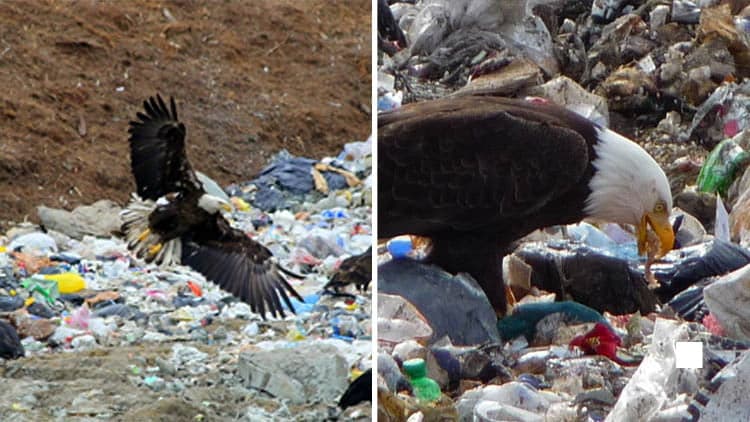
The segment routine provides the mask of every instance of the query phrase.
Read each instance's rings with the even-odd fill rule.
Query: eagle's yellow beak
[[[669,221],[669,214],[665,211],[660,212],[646,212],[642,217],[640,223],[637,228],[637,233],[638,251],[641,256],[648,252],[647,248],[648,234],[648,226],[650,226],[660,240],[660,246],[655,258],[660,258],[667,254],[673,248],[675,237],[672,227]]]

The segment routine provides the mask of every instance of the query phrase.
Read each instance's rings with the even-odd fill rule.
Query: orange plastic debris
[[[188,286],[195,296],[200,297],[202,297],[202,290],[199,285],[198,285],[192,281],[188,281],[187,284]]]

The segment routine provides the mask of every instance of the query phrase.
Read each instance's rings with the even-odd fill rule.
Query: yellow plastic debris
[[[7,251],[7,248],[4,246],[0,246],[0,253],[3,253]]]
[[[300,341],[305,339],[305,335],[298,330],[294,328],[287,333],[286,338],[291,341]]]
[[[245,212],[250,210],[250,205],[240,197],[232,197],[230,200],[235,209]]]
[[[33,297],[28,297],[24,302],[24,307],[27,307],[35,303],[35,298]]]
[[[55,281],[57,282],[59,293],[64,294],[76,293],[86,287],[84,279],[78,273],[67,272],[67,273],[43,275],[45,279]]]
[[[12,403],[11,408],[13,411],[20,412],[25,412],[29,410],[29,409],[19,403]]]

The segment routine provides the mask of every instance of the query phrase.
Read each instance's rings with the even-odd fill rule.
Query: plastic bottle
[[[84,279],[79,274],[71,272],[67,272],[65,273],[44,275],[44,279],[53,281],[57,283],[58,290],[60,294],[69,294],[77,292],[86,288]]]
[[[437,382],[426,376],[426,367],[425,362],[422,358],[409,359],[403,363],[403,368],[413,388],[414,395],[419,401],[428,402],[436,402],[441,396],[441,391]]]
[[[700,171],[697,181],[698,191],[713,193],[717,192],[726,198],[726,192],[736,176],[739,170],[743,168],[750,160],[750,154],[742,149],[733,139],[727,139],[716,146],[706,159]]]

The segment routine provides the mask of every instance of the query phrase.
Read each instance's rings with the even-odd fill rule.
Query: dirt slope
[[[123,203],[134,188],[129,169],[126,128],[144,98],[157,92],[177,98],[181,119],[188,127],[188,154],[194,166],[224,184],[251,179],[271,155],[284,147],[294,154],[317,157],[336,154],[344,143],[367,138],[370,128],[370,2],[366,0],[341,1],[321,0],[265,0],[214,2],[189,1],[157,2],[134,0],[118,2],[0,1],[0,222],[36,219],[36,205],[68,208],[106,198]]]

